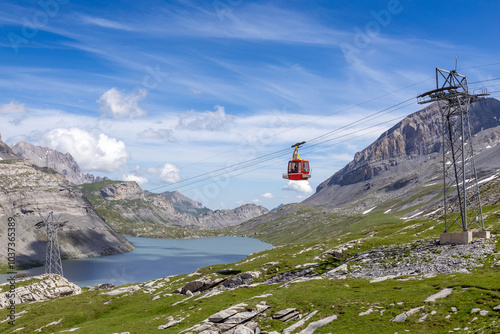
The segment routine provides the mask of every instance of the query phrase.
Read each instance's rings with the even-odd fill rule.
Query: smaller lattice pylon
[[[46,259],[45,264],[45,273],[50,274],[57,274],[63,277],[63,271],[57,232],[59,228],[63,227],[67,222],[60,222],[55,219],[53,214],[51,211],[46,218],[40,214],[42,221],[36,224],[36,228],[41,228],[46,227],[47,237]]]

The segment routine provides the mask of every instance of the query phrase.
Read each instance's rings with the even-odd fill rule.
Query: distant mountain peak
[[[91,183],[103,180],[107,180],[107,178],[96,177],[90,174],[84,174],[81,170],[78,164],[70,153],[65,153],[65,154],[47,147],[43,147],[24,142],[20,142],[12,146],[12,151],[22,158],[30,160],[36,165],[40,167],[48,167],[53,169],[64,175],[71,183],[76,184]]]
[[[5,144],[2,140],[1,133],[0,136],[0,160],[6,160],[15,159],[19,159],[19,158],[12,150],[9,146]]]

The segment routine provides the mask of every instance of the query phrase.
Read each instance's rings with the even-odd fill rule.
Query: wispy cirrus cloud
[[[82,23],[85,24],[90,25],[94,25],[99,27],[106,28],[121,30],[128,31],[132,31],[136,30],[132,27],[122,23],[104,18],[84,15],[80,18]]]

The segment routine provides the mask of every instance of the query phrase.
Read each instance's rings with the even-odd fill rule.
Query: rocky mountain
[[[46,147],[36,146],[32,144],[24,142],[19,142],[12,146],[13,153],[24,159],[31,160],[36,165],[40,167],[48,167],[53,169],[64,175],[72,184],[77,184],[97,182],[102,180],[106,180],[108,178],[95,177],[94,175],[82,172],[79,166],[70,153],[66,153],[64,154],[58,151]]]
[[[213,211],[177,192],[170,192],[155,194],[145,191],[134,181],[104,181],[80,186],[86,192],[88,198],[97,209],[100,215],[115,228],[125,234],[138,236],[161,237],[190,237],[199,236],[197,230],[202,229],[208,229],[238,225],[250,219],[264,214],[268,212],[266,208],[252,204],[247,204],[231,210],[219,210]]]
[[[183,195],[177,191],[169,192],[167,191],[160,194],[170,201],[177,212],[181,213],[185,213],[194,215],[198,215],[210,211],[210,209],[206,208],[199,202],[193,200]]]
[[[380,136],[376,141],[360,152],[356,153],[352,161],[318,186],[315,193],[302,203],[309,205],[325,205],[329,208],[337,208],[345,206],[355,207],[359,210],[366,210],[379,202],[400,196],[408,191],[417,190],[422,185],[440,182],[441,174],[441,154],[442,118],[437,104],[433,104],[410,115]],[[482,152],[476,156],[478,170],[483,168],[483,175],[491,174],[492,170],[500,167],[500,158],[490,153],[483,152],[493,148],[498,142],[498,135],[500,131],[500,101],[493,99],[488,99],[472,105],[470,109],[470,121],[476,153]]]
[[[211,228],[215,227],[234,226],[239,225],[253,218],[266,214],[269,210],[261,206],[253,204],[245,204],[234,209],[210,211],[197,216],[193,216],[190,220],[194,226],[205,227]]]
[[[45,229],[37,229],[35,224],[42,220],[40,214],[47,216],[49,212],[53,212],[55,217],[68,222],[59,232],[59,239],[62,256],[68,258],[78,258],[121,253],[130,251],[135,247],[107,224],[97,213],[81,191],[72,187],[64,176],[49,168],[36,166],[27,160],[19,159],[10,160],[0,160],[0,221],[7,222],[8,217],[13,217],[16,225],[16,260],[22,265],[42,264],[45,260],[45,251],[47,239]],[[0,262],[5,263],[7,251],[7,238],[3,236],[0,240]],[[5,236],[7,232],[7,224],[3,222],[0,226],[0,234]],[[9,147],[1,141],[0,146],[4,148]]]
[[[10,147],[3,142],[2,139],[1,134],[0,137],[0,160],[16,159],[20,158],[19,157],[15,155],[15,154]]]

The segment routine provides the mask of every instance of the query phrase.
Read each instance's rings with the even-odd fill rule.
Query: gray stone
[[[238,325],[234,330],[233,334],[254,334],[254,330],[251,329],[244,325]]]
[[[272,317],[274,319],[278,319],[284,317],[286,315],[296,311],[296,308],[286,308],[288,309],[281,310],[273,314]]]
[[[128,293],[131,294],[141,289],[140,288],[138,285],[132,285],[134,286],[130,286],[118,288],[110,291],[99,293],[101,294],[112,295],[116,295],[124,293]]]
[[[500,305],[498,305],[494,307],[493,310],[496,311],[500,311]]]
[[[246,286],[250,285],[253,281],[253,279],[254,279],[252,275],[248,273],[243,273],[236,276],[232,277],[224,282],[223,285],[225,288],[232,289],[242,286]]]
[[[288,321],[296,318],[300,316],[300,313],[298,311],[294,311],[280,318],[279,320],[284,322],[288,322]]]
[[[234,328],[237,324],[233,323],[229,324],[230,323],[217,323],[216,326],[221,330],[225,332],[225,331],[229,331],[229,330]]]
[[[428,314],[426,314],[422,316],[418,321],[420,323],[425,321],[428,316]]]
[[[296,323],[289,327],[284,329],[282,333],[285,334],[289,334],[293,332],[296,329],[302,326],[319,311],[317,309],[306,316],[302,319],[296,322]]]
[[[223,322],[224,320],[237,313],[237,311],[232,309],[228,309],[217,312],[216,314],[215,314],[209,317],[208,320],[215,323]]]
[[[407,317],[407,316],[406,312],[404,312],[398,315],[393,319],[390,321],[397,322],[405,322]]]
[[[362,316],[367,315],[373,312],[374,311],[373,308],[369,308],[368,310],[363,312],[359,313],[359,316]]]
[[[100,290],[106,290],[111,289],[115,287],[115,285],[111,283],[102,283],[104,284],[99,284],[89,287],[89,291]]]
[[[202,332],[204,331],[213,329],[211,323],[203,323],[193,328],[193,331],[198,332]]]
[[[243,312],[237,313],[232,316],[228,318],[223,322],[226,324],[240,324],[255,317],[258,313],[254,311],[245,311],[247,312]]]
[[[314,333],[314,331],[320,327],[324,326],[337,319],[337,315],[333,315],[323,319],[313,322],[310,323],[305,329],[298,333],[301,334],[310,334]]]
[[[172,320],[167,323],[168,324],[161,325],[156,328],[160,329],[164,329],[172,327],[176,325],[177,324],[181,323],[181,321],[179,320]]]
[[[474,308],[471,310],[471,314],[476,313],[481,311],[481,309],[479,308]]]
[[[452,288],[445,288],[439,292],[428,297],[427,297],[425,301],[428,302],[433,302],[437,300],[438,299],[444,298],[451,294],[453,290]]]
[[[300,277],[302,277],[312,272],[314,268],[308,268],[301,271],[298,271],[294,270],[282,273],[275,276],[267,280],[266,283],[271,284],[280,283],[284,283],[292,281]]]
[[[270,306],[260,303],[255,306],[255,310],[259,313],[261,313],[265,311],[270,308]]]
[[[205,330],[201,332],[198,333],[200,334],[219,334],[220,332],[220,330],[212,329],[208,329],[206,330]]]
[[[424,309],[424,306],[420,307],[419,307],[411,309],[410,310],[406,312],[407,316],[413,315],[414,314]]]
[[[173,293],[177,293],[186,294],[186,296],[189,290],[192,293],[198,292],[202,292],[212,288],[226,280],[223,278],[218,278],[214,280],[213,281],[207,278],[202,278],[204,279],[201,279],[189,282],[183,287],[174,291]]]

